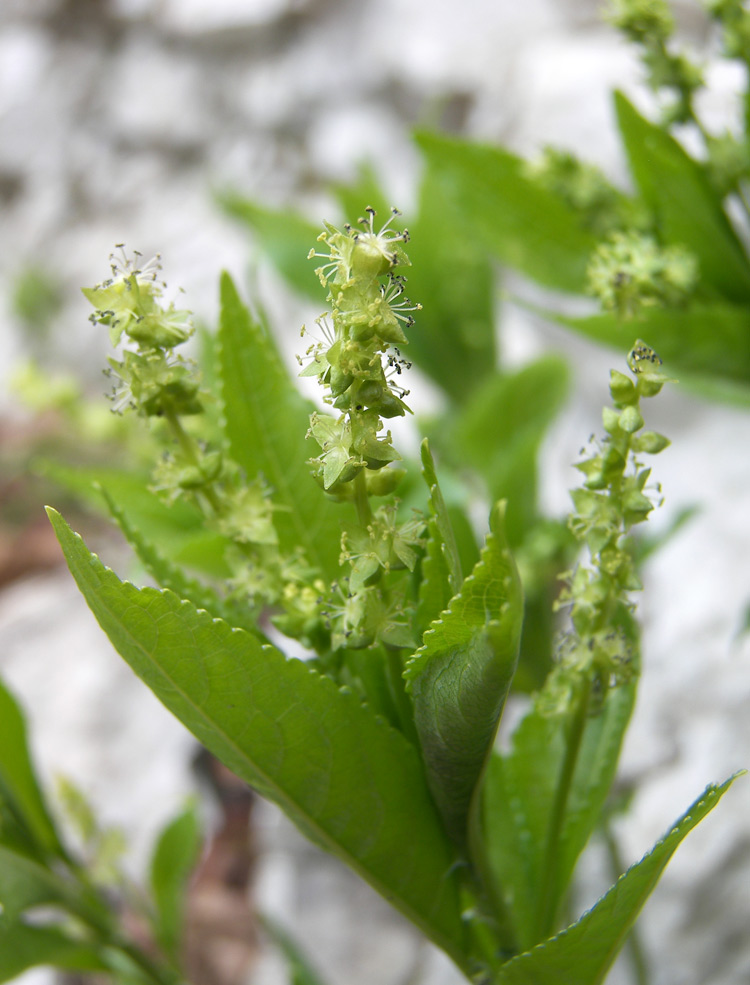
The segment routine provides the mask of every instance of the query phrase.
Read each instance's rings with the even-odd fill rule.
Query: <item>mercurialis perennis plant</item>
[[[115,410],[147,419],[164,451],[147,476],[95,477],[111,513],[158,587],[136,588],[106,568],[54,510],[49,513],[75,580],[112,644],[165,705],[228,767],[284,810],[309,838],[347,863],[451,958],[469,981],[490,985],[600,984],[678,843],[712,808],[731,782],[709,787],[655,846],[579,918],[570,912],[570,890],[577,860],[602,819],[634,699],[640,663],[635,594],[641,588],[630,530],[647,519],[659,491],[646,460],[668,446],[667,438],[645,428],[643,404],[668,382],[655,351],[639,340],[610,380],[611,405],[603,413],[604,435],[584,451],[567,529],[529,517],[511,498],[483,504],[487,523],[475,526],[480,483],[461,484],[461,469],[434,460],[427,439],[421,444],[421,469],[394,443],[388,423],[407,414],[408,345],[423,310],[407,297],[408,237],[395,210],[382,226],[371,208],[355,226],[326,226],[311,254],[329,307],[306,337],[301,373],[321,386],[317,408],[300,395],[263,324],[245,307],[228,275],[223,275],[218,333],[203,340],[202,368],[177,352],[192,333],[188,314],[165,302],[157,265],[119,255],[109,280],[85,293],[121,354],[110,360]],[[552,532],[570,560],[550,621],[556,627],[554,654],[531,697],[519,691],[527,656],[538,643],[534,586],[551,554],[539,546]],[[445,432],[459,436],[452,460],[470,473],[480,439],[490,462],[506,422],[478,429],[454,399]],[[67,890],[57,904],[72,911],[99,963],[111,968],[112,932]],[[177,981],[181,974],[179,950],[161,947],[148,966],[151,981]],[[495,740],[509,693],[526,710],[502,752]],[[513,388],[543,370],[552,389],[560,364],[547,363],[511,378]],[[51,839],[39,864],[54,868],[58,844]],[[506,530],[511,516],[520,562],[517,567]],[[507,383],[489,405],[507,406]]]

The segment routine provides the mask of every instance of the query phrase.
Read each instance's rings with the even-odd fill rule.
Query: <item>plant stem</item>
[[[354,499],[360,525],[364,527],[368,526],[372,519],[372,512],[370,506],[364,469],[360,469],[357,474],[354,480]]]
[[[547,938],[552,930],[557,909],[557,896],[556,892],[559,872],[560,839],[568,801],[587,720],[591,690],[591,680],[585,676],[567,738],[565,755],[563,760],[551,811],[542,870],[542,880],[537,909],[537,928],[539,942]]]
[[[171,410],[165,410],[164,418],[167,422],[174,437],[188,462],[196,468],[200,468],[199,454],[197,444],[193,438],[185,431],[176,413]],[[215,490],[206,485],[201,491],[216,514],[221,513],[221,502]]]

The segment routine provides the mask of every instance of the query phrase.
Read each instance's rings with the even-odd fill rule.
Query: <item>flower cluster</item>
[[[648,72],[647,81],[653,91],[667,90],[672,93],[672,101],[663,111],[663,121],[666,126],[696,121],[693,105],[693,95],[705,83],[701,69],[683,53],[670,50],[668,43],[674,30],[674,21],[667,0],[612,0],[609,12],[610,21],[642,49],[642,58]]]
[[[176,309],[173,303],[164,307],[161,298],[166,284],[159,279],[161,267],[159,254],[143,265],[139,253],[129,257],[120,243],[117,254],[110,254],[111,277],[91,289],[84,288],[83,293],[96,310],[90,317],[93,323],[108,326],[114,347],[124,340],[136,348],[126,348],[120,361],[110,357],[110,374],[114,380],[112,399],[115,412],[132,409],[144,416],[152,417],[173,414],[199,414],[202,409],[199,393],[199,385],[192,362],[174,355],[174,348],[183,343],[194,333],[189,311]]]
[[[311,251],[309,256],[326,261],[316,271],[324,287],[330,287],[328,298],[332,310],[317,321],[323,335],[307,349],[308,364],[301,375],[316,376],[327,392],[326,402],[342,413],[337,417],[317,414],[312,416],[310,432],[320,446],[321,453],[314,461],[316,476],[327,491],[349,497],[353,493],[343,488],[361,475],[369,492],[382,495],[392,490],[400,476],[394,472],[393,480],[372,484],[372,475],[401,457],[392,445],[390,433],[381,434],[384,418],[403,416],[409,409],[403,399],[409,394],[397,381],[410,364],[402,358],[398,346],[408,342],[403,329],[413,323],[412,311],[420,309],[405,296],[405,278],[396,274],[394,268],[409,262],[401,245],[408,241],[408,231],[397,233],[389,227],[398,210],[378,232],[374,227],[375,210],[368,209],[368,217],[359,221],[365,228],[357,230],[347,224],[341,232],[329,224],[318,239],[328,247],[329,253]]]
[[[730,58],[737,58],[750,65],[750,12],[742,0],[712,0],[708,5],[708,10],[711,15],[723,28],[723,43],[726,56]]]
[[[650,235],[632,232],[615,232],[598,246],[590,259],[587,271],[589,292],[598,298],[606,310],[614,310],[626,318],[639,314],[642,308],[658,304],[677,305],[687,300],[696,286],[698,275],[696,258],[682,246],[660,247]]]
[[[366,647],[377,641],[393,646],[412,644],[410,630],[400,615],[399,589],[382,584],[383,575],[393,571],[414,569],[425,527],[420,517],[397,523],[397,503],[390,503],[372,512],[368,498],[392,493],[404,475],[403,470],[390,466],[401,458],[382,420],[404,415],[409,409],[404,399],[409,393],[399,382],[404,370],[411,368],[399,349],[408,342],[405,331],[414,322],[412,313],[422,306],[412,303],[405,294],[405,278],[394,269],[409,263],[403,248],[409,234],[391,228],[397,209],[378,231],[375,227],[375,210],[367,208],[367,217],[359,220],[360,228],[327,226],[319,238],[329,252],[312,250],[308,256],[325,261],[316,270],[322,285],[329,288],[330,311],[317,320],[320,335],[307,350],[303,376],[316,376],[325,391],[324,401],[340,413],[336,416],[316,412],[311,416],[309,435],[320,445],[320,453],[312,459],[313,473],[328,494],[355,501],[359,524],[343,533],[341,563],[349,565],[349,573],[337,586],[326,610],[331,628],[333,646]]]
[[[169,439],[161,458],[151,472],[151,488],[168,503],[185,497],[200,507],[210,527],[227,540],[227,562],[232,573],[227,585],[227,600],[258,613],[270,606],[285,632],[308,643],[321,624],[318,602],[326,586],[300,557],[282,555],[273,518],[276,510],[270,489],[261,476],[248,477],[210,440],[201,440],[203,401],[195,362],[175,354],[174,350],[194,333],[188,312],[163,303],[164,282],[160,280],[161,265],[159,255],[143,265],[137,252],[130,258],[120,245],[110,259],[112,276],[99,285],[83,292],[96,309],[90,320],[109,328],[112,345],[125,344],[121,359],[110,358],[109,374],[116,379],[112,401],[114,411],[132,410],[142,416],[161,421],[160,430]],[[191,418],[190,429],[182,418]]]
[[[614,405],[603,410],[603,424],[606,436],[576,467],[585,475],[584,486],[572,492],[574,510],[568,523],[574,535],[589,551],[591,566],[580,565],[564,575],[566,584],[557,605],[570,611],[571,630],[561,639],[558,661],[540,696],[541,706],[551,712],[566,711],[584,689],[597,705],[610,688],[627,681],[637,671],[636,644],[629,593],[642,588],[627,535],[634,525],[645,520],[655,505],[647,492],[651,469],[644,467],[638,456],[658,453],[668,446],[669,440],[657,432],[644,430],[644,421],[640,411],[640,399],[657,395],[668,378],[660,372],[661,358],[641,340],[637,340],[627,359],[635,380],[613,369],[610,379],[610,392]]]

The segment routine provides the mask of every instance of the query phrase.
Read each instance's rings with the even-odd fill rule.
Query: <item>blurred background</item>
[[[627,172],[613,121],[610,91],[616,86],[647,106],[637,57],[605,22],[594,0],[462,0],[0,0],[0,637],[0,673],[24,703],[42,776],[69,775],[89,795],[103,821],[125,830],[133,873],[141,871],[155,831],[189,793],[204,784],[193,742],[112,653],[63,566],[41,509],[44,502],[63,507],[112,566],[126,571],[128,562],[120,544],[32,466],[48,452],[80,444],[74,415],[59,412],[80,393],[99,402],[77,425],[93,434],[109,412],[101,374],[109,347],[106,331],[91,324],[80,289],[107,276],[109,251],[120,241],[148,256],[160,251],[169,288],[185,287],[185,304],[210,328],[216,321],[218,274],[225,268],[267,309],[291,364],[301,324],[320,312],[288,294],[247,233],[223,212],[216,198],[230,189],[271,206],[293,205],[313,222],[340,217],[329,188],[369,162],[408,224],[421,165],[411,134],[416,126],[480,138],[532,156],[548,143],[578,151],[626,187]],[[649,425],[668,434],[674,444],[654,465],[667,497],[654,529],[666,529],[681,509],[694,505],[698,512],[647,564],[644,575],[644,675],[622,763],[624,779],[637,785],[631,813],[618,829],[625,864],[635,862],[706,785],[750,764],[750,643],[743,627],[750,591],[750,413],[702,401],[674,387],[650,408]],[[446,985],[459,980],[447,961],[428,948],[371,891],[303,841],[269,805],[243,802],[234,792],[208,811],[207,825],[237,838],[225,808],[235,795],[240,826],[252,818],[242,898],[285,921],[332,985]],[[740,985],[750,979],[750,786],[744,780],[680,849],[640,922],[655,985]],[[544,445],[541,496],[551,516],[565,512],[579,447],[599,421],[609,369],[623,360],[565,333],[507,301],[501,305],[503,357],[514,365],[550,349],[569,356],[575,379],[571,400]],[[251,915],[210,885],[196,908],[196,927],[220,941],[216,982],[286,983],[285,968],[254,930]],[[709,64],[705,112],[718,122],[730,116],[740,79],[728,63]],[[698,5],[686,1],[674,6],[684,39],[710,59],[710,41]],[[584,861],[579,908],[592,904],[603,861],[594,852]],[[614,970],[612,983],[629,982],[625,969]],[[435,395],[416,384],[427,405]],[[506,295],[519,285],[506,277]]]

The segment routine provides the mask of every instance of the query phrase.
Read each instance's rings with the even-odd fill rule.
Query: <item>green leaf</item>
[[[59,839],[36,777],[28,749],[25,722],[20,708],[11,694],[0,681],[0,798],[13,822],[13,826],[25,841],[28,836],[35,848],[43,856],[48,854],[66,858],[66,853]],[[0,823],[0,842],[5,842],[6,826],[2,819]]]
[[[710,382],[724,380],[747,385],[750,381],[750,310],[746,307],[717,302],[713,303],[694,303],[683,309],[649,308],[637,320],[623,321],[613,313],[604,313],[585,318],[578,318],[550,315],[552,319],[587,337],[614,347],[621,352],[630,351],[636,335],[646,339],[664,361],[666,371],[680,375],[681,382],[686,376]]]
[[[0,921],[0,982],[9,981],[32,967],[41,966],[52,966],[65,971],[107,971],[108,967],[93,947],[83,942],[72,939],[57,928],[27,925],[19,921],[8,923]]]
[[[555,832],[550,831],[553,806],[566,752],[570,722],[568,715],[546,716],[533,707],[514,733],[510,753],[492,755],[483,791],[483,822],[489,862],[494,878],[513,916],[517,946],[526,950],[539,942],[541,915],[547,909],[554,913],[568,885],[578,856],[596,825],[615,774],[621,744],[634,704],[635,687],[629,684],[609,692],[601,712],[587,720],[562,820]],[[555,877],[551,886],[548,871],[550,837],[555,837]]]
[[[415,322],[408,330],[408,356],[456,402],[461,404],[479,383],[493,373],[496,363],[494,298],[495,280],[491,262],[485,249],[452,201],[452,183],[444,180],[442,172],[428,166],[423,176],[419,193],[419,208],[417,220],[409,223],[411,237],[407,247],[412,266],[406,271],[408,295],[413,301],[422,303],[422,310],[414,313]]]
[[[439,174],[467,228],[500,260],[546,286],[576,293],[584,291],[588,258],[596,245],[596,238],[583,227],[580,217],[557,196],[542,187],[527,175],[525,161],[502,149],[421,132],[416,139],[430,166]]]
[[[513,373],[493,376],[477,388],[465,405],[447,424],[440,437],[440,448],[454,466],[474,469],[485,479],[491,501],[507,498],[506,528],[510,544],[515,547],[521,542],[537,516],[537,459],[540,444],[548,428],[560,410],[567,395],[569,375],[566,363],[558,357],[550,356],[538,360]]]
[[[445,563],[451,597],[459,591],[463,580],[460,558],[449,514],[439,486],[434,463],[428,442],[425,438],[421,444],[421,458],[423,469],[423,476],[429,491],[428,503],[430,514],[434,521],[435,531],[440,543],[440,547]]]
[[[228,214],[239,220],[250,229],[268,256],[290,285],[302,294],[319,302],[321,295],[320,284],[314,273],[315,263],[308,259],[309,250],[315,246],[321,228],[288,209],[269,209],[231,191],[217,195],[219,203]]]
[[[719,786],[711,785],[643,859],[628,870],[598,903],[567,930],[536,948],[513,959],[502,967],[496,979],[498,985],[599,985],[603,982],[639,912],[656,885],[662,873],[681,841],[715,806],[736,777],[732,777]]]
[[[491,528],[477,564],[445,612],[424,635],[424,643],[407,664],[404,676],[414,701],[414,717],[427,770],[430,787],[450,835],[462,844],[467,838],[467,823],[471,802],[490,752],[517,660],[523,605],[520,581],[503,532],[503,504],[496,505],[491,516]]]
[[[251,478],[260,472],[273,487],[275,503],[284,507],[274,517],[282,547],[289,550],[301,545],[310,562],[332,581],[339,573],[341,523],[353,515],[350,507],[334,503],[324,495],[312,476],[307,461],[315,451],[306,442],[310,413],[315,409],[297,391],[272,343],[242,303],[229,276],[224,273],[221,283],[220,355],[226,438],[233,458]]]
[[[272,919],[267,915],[260,914],[259,916],[262,926],[282,953],[288,965],[291,976],[290,981],[291,985],[324,985],[323,981],[306,956],[288,932],[276,921]]]
[[[109,915],[100,900],[93,893],[53,872],[41,863],[6,846],[0,845],[0,924],[14,921],[27,909],[41,905],[55,905],[65,909],[95,926],[99,926],[108,920]]]
[[[160,553],[168,560],[176,564],[190,567],[216,578],[226,579],[232,574],[226,562],[225,554],[230,542],[226,537],[207,529],[204,516],[197,507],[184,500],[179,500],[169,505],[149,490],[150,478],[147,473],[104,467],[92,468],[63,466],[49,462],[38,463],[41,473],[82,498],[96,509],[109,515],[109,507],[103,492],[117,505],[126,521],[150,543],[159,545]]]
[[[186,575],[181,569],[166,558],[150,543],[141,534],[129,521],[123,512],[106,490],[102,489],[102,493],[108,505],[113,518],[145,568],[162,588],[168,588],[181,598],[189,600],[197,608],[202,608],[230,623],[256,635],[260,635],[258,628],[250,613],[240,604],[234,604],[223,598],[213,589]]]
[[[156,905],[156,937],[168,955],[178,959],[182,939],[183,919],[188,881],[199,858],[202,842],[200,826],[195,806],[191,805],[167,824],[158,837],[150,865],[150,879],[153,897]]]
[[[703,169],[665,130],[642,117],[622,93],[616,92],[614,97],[618,120],[633,176],[647,204],[655,213],[659,229],[665,242],[686,245],[698,258],[702,280],[730,300],[744,301],[750,298],[750,267],[741,246]]]
[[[426,785],[418,753],[402,735],[375,717],[353,693],[340,692],[332,680],[308,669],[301,661],[285,659],[277,650],[176,598],[173,593],[124,584],[91,553],[54,510],[48,511],[72,573],[93,612],[117,650],[159,698],[227,766],[280,806],[307,836],[343,859],[461,965],[464,933],[459,904],[453,851],[442,830]]]

